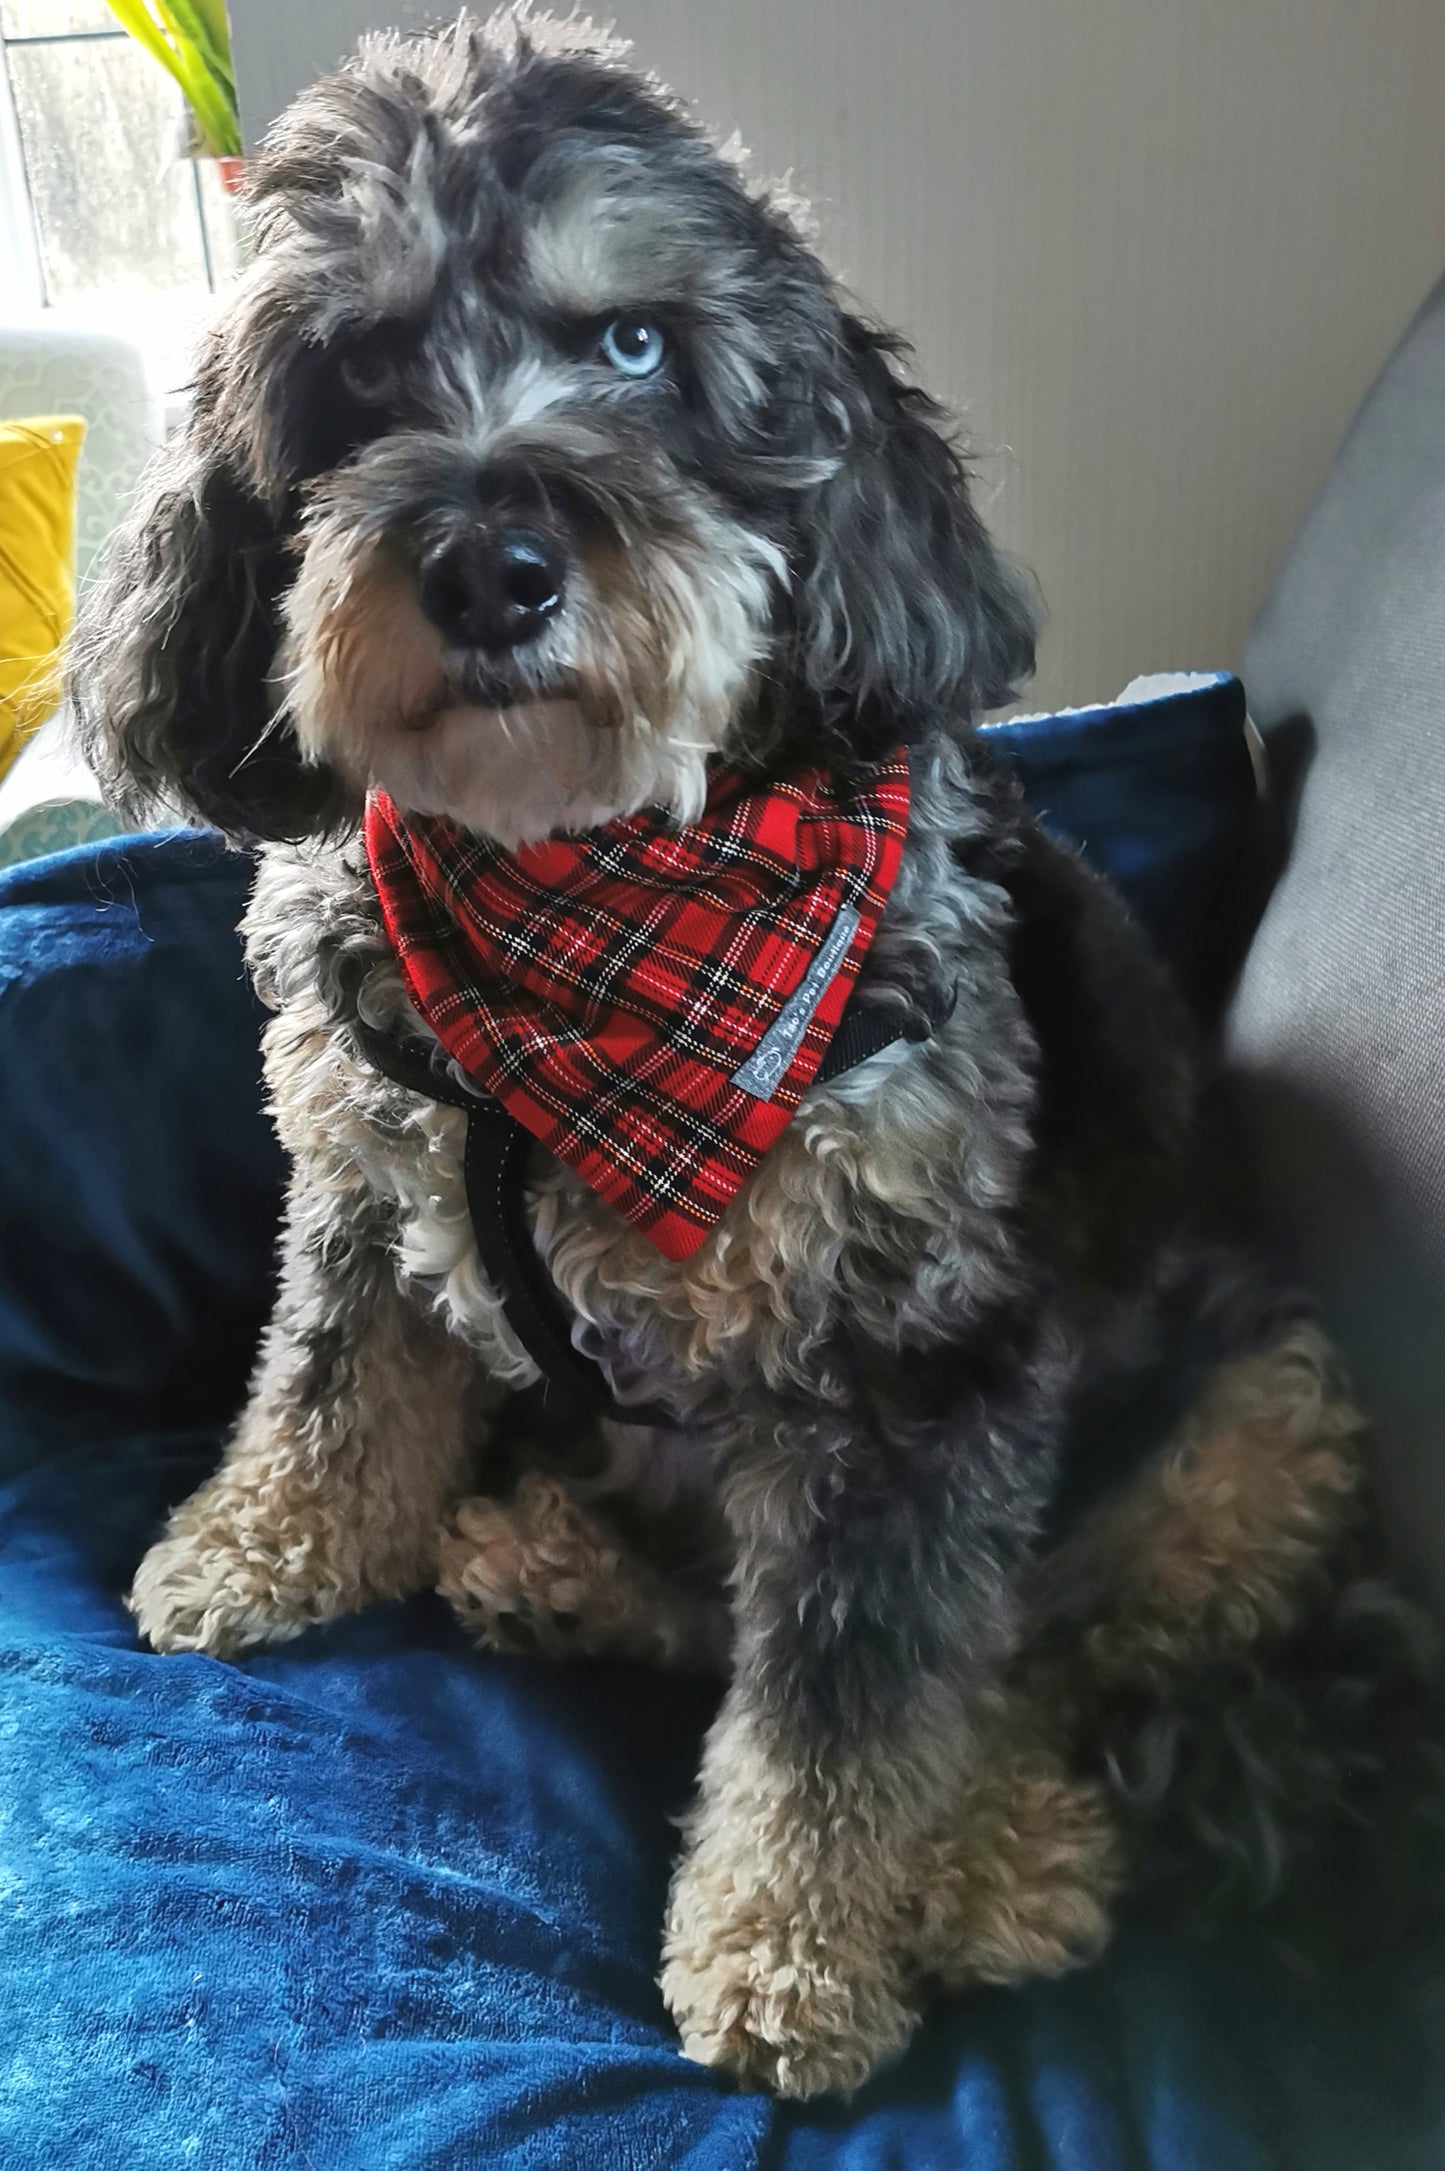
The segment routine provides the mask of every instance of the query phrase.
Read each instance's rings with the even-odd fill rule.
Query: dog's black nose
[[[534,638],[561,607],[565,584],[565,566],[558,546],[533,529],[513,528],[459,538],[427,552],[420,566],[420,601],[427,616],[450,643],[500,653]]]

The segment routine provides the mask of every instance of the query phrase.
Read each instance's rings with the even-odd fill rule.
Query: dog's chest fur
[[[959,873],[950,843],[980,826],[966,770],[944,752],[915,763],[914,806],[904,867],[866,968],[863,996],[892,1004],[905,1031],[926,1031],[929,1011],[944,1018],[927,1039],[903,1040],[826,1089],[815,1090],[709,1239],[688,1261],[670,1261],[540,1149],[530,1199],[536,1242],[578,1323],[577,1336],[625,1397],[664,1398],[697,1431],[759,1374],[774,1388],[806,1384],[817,1347],[841,1326],[885,1351],[931,1340],[996,1300],[1009,1272],[1006,1208],[1018,1197],[1028,1150],[1032,1086],[1029,1033],[1006,970],[1007,901],[999,889]],[[400,1277],[477,1352],[487,1375],[508,1386],[537,1377],[478,1261],[462,1172],[465,1116],[382,1078],[361,1056],[351,1028],[356,1018],[392,1034],[425,1032],[407,1002],[358,843],[269,848],[263,855],[245,930],[258,991],[276,1014],[266,1032],[266,1067],[275,1116],[301,1193],[350,1194],[384,1218]]]

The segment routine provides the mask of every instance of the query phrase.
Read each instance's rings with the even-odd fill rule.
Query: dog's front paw
[[[949,1988],[1015,1983],[1087,1965],[1099,1957],[1111,1936],[1113,1905],[1125,1877],[1122,1843],[1102,1787],[1073,1777],[1042,1753],[1028,1751],[987,1762],[964,1790],[956,1815],[926,1854],[921,1880],[918,1924],[911,1943],[917,1965]]]
[[[157,1653],[201,1652],[219,1657],[293,1638],[325,1613],[317,1597],[258,1549],[196,1534],[175,1534],[158,1541],[143,1558],[126,1602],[141,1632]]]
[[[903,1997],[898,1937],[881,1935],[843,1890],[832,1892],[821,1910],[816,1892],[789,1905],[779,1888],[739,1882],[733,1869],[698,1852],[678,1870],[670,1900],[661,1987],[689,2059],[728,2071],[743,2084],[793,2098],[852,2092],[905,2046],[917,2017]]]
[[[666,1661],[675,1655],[669,1637],[670,1617],[657,1581],[626,1555],[556,1479],[535,1471],[524,1473],[510,1502],[475,1495],[456,1506],[440,1538],[440,1590],[464,1624],[489,1648],[507,1655],[604,1655]]]

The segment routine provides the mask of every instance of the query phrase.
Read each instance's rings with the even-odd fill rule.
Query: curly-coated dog
[[[276,1120],[293,1162],[277,1308],[226,1459],[144,1558],[131,1604],[156,1649],[236,1653],[377,1599],[437,1584],[496,1648],[628,1653],[727,1673],[667,1914],[663,1988],[689,2054],[792,2094],[855,2085],[907,2038],[922,1982],[1005,1981],[1090,1957],[1106,1937],[1134,1826],[1195,1772],[1200,1684],[1242,1684],[1320,1608],[1357,1518],[1359,1423],[1314,1327],[1216,1293],[1186,1244],[1196,1066],[1174,997],[1105,886],[1040,834],[970,736],[1032,664],[1028,592],[988,542],[937,407],[905,377],[898,344],[845,307],[783,196],[763,190],[587,26],[511,16],[412,39],[377,37],[282,118],[249,179],[255,254],[203,348],[191,411],[91,601],[75,687],[91,757],[125,805],[182,809],[261,849],[248,929]],[[1069,1439],[1191,1307],[1206,1321],[1197,1394],[1133,1484],[1049,1551],[1041,1539]],[[532,1250],[507,1288],[470,1155],[500,1106],[532,1141],[520,1193]],[[549,1303],[580,1375],[600,1366],[604,1400],[550,1432],[527,1412]]]

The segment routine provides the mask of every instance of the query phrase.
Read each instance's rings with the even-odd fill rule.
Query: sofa
[[[1254,717],[1267,740],[1290,827],[1288,859],[1250,949],[1229,1015],[1226,1052],[1250,1163],[1256,1225],[1278,1254],[1313,1286],[1346,1350],[1376,1424],[1378,1472],[1394,1537],[1438,1606],[1445,1606],[1445,594],[1445,284],[1434,291],[1356,417],[1251,634],[1240,663]]]
[[[261,1110],[256,1014],[233,933],[248,868],[206,834],[109,840],[0,875],[0,2020],[0,2162],[33,2170],[400,2171],[949,2167],[978,2171],[1438,2171],[1445,2155],[1445,1942],[1422,1937],[1347,1978],[1304,1974],[1247,1934],[1203,1944],[1144,1918],[1128,1921],[1100,1965],[1062,1980],[940,2003],[903,2062],[851,2100],[781,2107],[681,2059],[654,1984],[672,1837],[716,1691],[618,1664],[549,1668],[477,1653],[433,1597],[374,1609],[233,1665],[142,1650],[121,1596],[157,1521],[213,1464],[265,1316],[282,1164]],[[1384,1494],[1422,1588],[1445,1556],[1438,1431],[1445,1367],[1438,1280],[1445,1243],[1445,867],[1445,286],[1441,286],[1364,406],[1248,644],[1241,669],[1287,817],[1284,864],[1222,1017],[1258,835],[1233,681],[1213,682],[1211,714],[1232,728],[1191,733],[1189,699],[1016,727],[1004,748],[1051,823],[1112,869],[1220,1037],[1229,1078],[1224,1154],[1263,1239],[1313,1283],[1379,1413]]]

